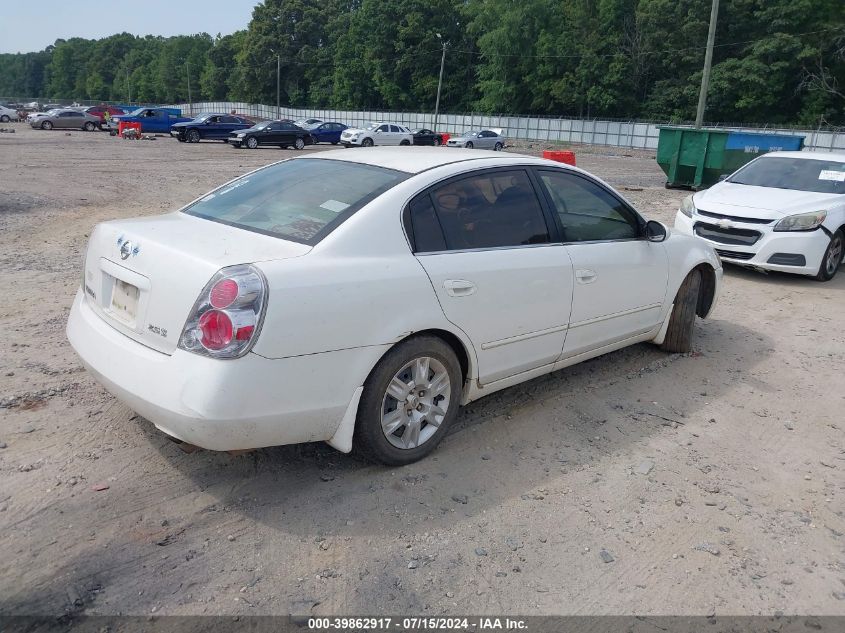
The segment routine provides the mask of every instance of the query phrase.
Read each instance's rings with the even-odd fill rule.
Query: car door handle
[[[444,281],[443,285],[448,295],[455,297],[469,296],[476,292],[476,287],[474,283],[468,280],[454,279]]]
[[[595,271],[588,269],[580,269],[575,271],[575,276],[579,283],[584,284],[589,284],[594,282],[597,278],[597,274]]]

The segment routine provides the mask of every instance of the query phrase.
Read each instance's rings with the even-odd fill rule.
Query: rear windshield
[[[185,209],[185,213],[237,227],[307,244],[314,245],[364,205],[408,177],[406,173],[384,168],[336,160],[316,159],[294,159],[270,166],[242,177],[212,192]]]
[[[845,163],[836,161],[783,157],[765,157],[748,164],[727,180],[731,183],[820,193],[845,194]]]

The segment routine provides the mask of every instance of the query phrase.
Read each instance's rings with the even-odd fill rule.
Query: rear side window
[[[424,195],[411,202],[410,209],[411,226],[413,231],[414,241],[417,252],[434,252],[447,250],[446,241],[433,204],[429,195]]]
[[[640,225],[638,217],[624,203],[597,184],[577,175],[560,171],[539,171],[541,180],[546,188],[560,220],[564,242],[634,239],[638,238],[640,233]]]
[[[527,173],[523,169],[482,173],[448,183],[433,190],[429,199],[443,236],[443,243],[433,236],[423,237],[417,234],[417,224],[434,234],[437,230],[430,216],[432,212],[423,202],[411,207],[411,221],[414,232],[416,252],[430,252],[438,250],[449,250],[458,250],[503,247],[548,243],[550,238],[541,207]]]
[[[212,192],[185,209],[185,213],[237,227],[298,242],[314,245],[364,205],[408,177],[405,172],[336,160],[310,159],[295,159],[273,165],[242,177]]]

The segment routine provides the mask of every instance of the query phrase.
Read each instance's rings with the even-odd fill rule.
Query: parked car
[[[421,128],[413,132],[413,145],[430,146],[441,146],[443,143],[443,137],[438,133],[426,128]]]
[[[735,264],[811,276],[821,281],[828,281],[836,275],[842,261],[845,242],[845,153],[799,152],[771,152],[756,158],[721,182],[684,199],[676,216],[674,225],[676,230],[687,235],[696,235],[714,246],[722,260]]]
[[[93,131],[99,128],[100,120],[98,117],[76,110],[70,109],[62,109],[46,113],[44,116],[33,119],[30,123],[32,128],[37,129],[50,130],[54,128],[63,129],[82,129],[88,131]]]
[[[5,123],[12,121],[19,121],[19,115],[17,111],[13,109],[4,106],[0,106],[0,122]]]
[[[348,128],[342,132],[340,142],[346,147],[356,146],[369,147],[376,145],[400,145],[404,146],[411,145],[414,137],[408,128],[394,123],[380,123],[371,124],[364,129],[356,128]]]
[[[461,147],[469,149],[491,149],[495,151],[500,151],[504,148],[506,140],[501,129],[484,129],[469,132],[457,137],[450,138],[447,143],[447,147]]]
[[[324,122],[320,119],[314,118],[304,118],[292,122],[300,128],[307,130],[309,130]]]
[[[434,148],[381,148],[366,152],[330,151],[275,163],[235,179],[172,214],[102,223],[92,231],[84,261],[83,284],[75,297],[66,335],[90,372],[117,397],[171,437],[212,450],[229,450],[324,440],[343,452],[353,450],[387,464],[407,464],[427,455],[448,432],[459,406],[514,384],[638,342],[653,341],[671,352],[690,352],[696,315],[706,318],[717,299],[722,271],[716,252],[700,239],[669,232],[661,223],[646,220],[605,183],[576,168],[540,158],[510,154],[444,152]]]
[[[314,139],[314,143],[326,142],[334,144],[339,144],[342,132],[348,128],[345,124],[334,122],[326,122],[318,125],[308,130]]]
[[[263,145],[274,145],[282,148],[293,147],[297,149],[302,149],[307,145],[315,143],[309,132],[300,128],[292,123],[284,121],[267,121],[246,129],[230,134],[227,142],[234,147],[254,149]]]
[[[91,106],[83,109],[84,112],[100,118],[100,129],[107,129],[106,112],[111,117],[119,115],[124,115],[125,111],[121,108],[108,105],[104,106]]]
[[[241,117],[224,114],[205,114],[192,121],[174,124],[170,130],[170,134],[181,142],[198,143],[201,139],[212,140],[220,140],[226,142],[232,132],[250,128],[254,124]]]
[[[32,112],[27,115],[26,122],[31,124],[37,119],[52,115],[62,110],[60,109],[55,109],[44,112]]]
[[[141,133],[149,134],[160,133],[168,134],[172,126],[178,123],[193,121],[191,117],[181,117],[181,110],[174,108],[139,108],[134,111],[126,114],[112,117],[108,127],[111,135],[117,135],[120,122],[136,122],[141,124]]]

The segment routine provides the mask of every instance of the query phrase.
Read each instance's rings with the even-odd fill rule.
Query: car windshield
[[[313,245],[368,202],[405,179],[409,174],[390,169],[336,160],[312,159],[293,159],[270,166],[242,177],[205,196],[183,211],[188,214],[273,236]]]
[[[826,160],[782,157],[764,157],[748,164],[728,179],[730,183],[820,193],[845,194],[845,162]]]
[[[476,137],[479,135],[480,131],[472,131],[463,135],[465,136],[463,137]]]
[[[365,129],[370,131],[374,130],[380,126],[382,124],[378,123],[370,123]]]

